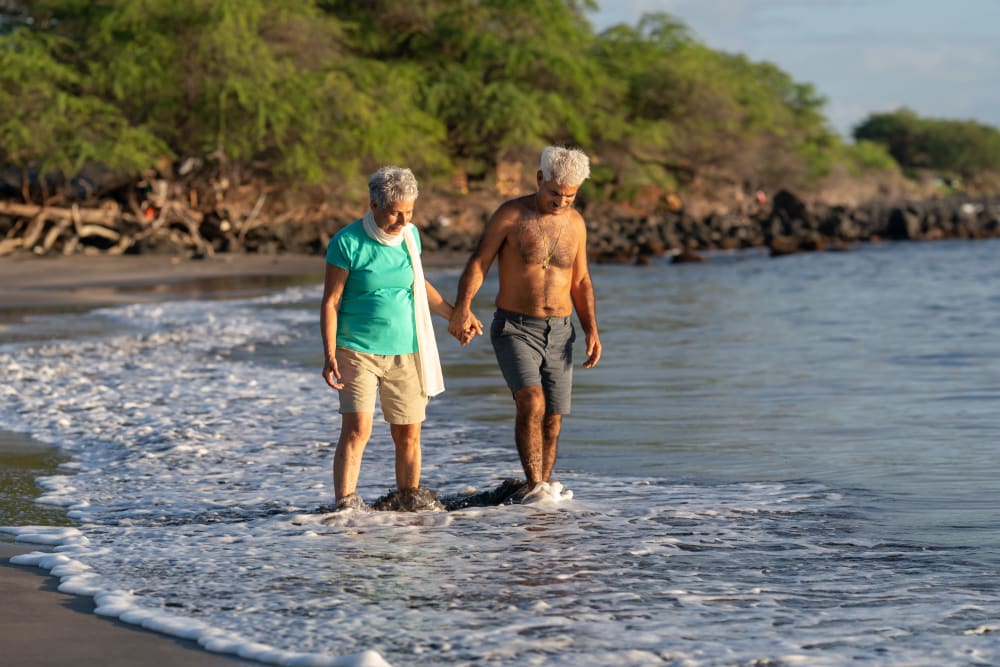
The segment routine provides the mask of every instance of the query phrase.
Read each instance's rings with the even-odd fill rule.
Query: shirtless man
[[[549,482],[556,457],[563,415],[569,413],[572,377],[572,346],[576,334],[571,319],[574,308],[586,338],[586,369],[598,364],[602,349],[598,333],[593,290],[586,253],[586,229],[583,217],[572,207],[580,185],[589,175],[589,159],[582,151],[550,146],[542,152],[536,193],[504,202],[489,220],[483,234],[460,279],[456,304],[449,321],[449,331],[460,340],[474,322],[470,303],[482,285],[494,258],[498,258],[499,288],[495,303],[497,307],[490,332],[498,363],[516,402],[515,440],[527,482],[525,493],[530,494],[540,483]]]

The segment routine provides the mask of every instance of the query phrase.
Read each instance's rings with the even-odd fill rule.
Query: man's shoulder
[[[534,211],[534,195],[527,195],[520,197],[507,200],[500,205],[493,215],[493,219],[518,220],[530,214]]]

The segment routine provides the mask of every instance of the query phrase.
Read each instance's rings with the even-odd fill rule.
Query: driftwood
[[[796,252],[846,249],[852,244],[882,239],[903,240],[933,240],[947,238],[1000,237],[1000,198],[961,198],[892,204],[874,203],[852,207],[805,205],[790,193],[777,193],[770,211],[761,206],[754,210],[696,216],[668,201],[646,211],[614,203],[595,202],[587,207],[588,253],[594,262],[648,264],[654,258],[669,254],[676,261],[698,261],[702,250],[765,247],[775,256]],[[41,255],[55,253],[159,253],[204,257],[224,252],[273,253],[322,253],[333,233],[354,218],[325,203],[317,207],[265,211],[266,193],[250,188],[228,201],[218,198],[198,211],[195,190],[170,194],[162,188],[164,195],[140,201],[133,191],[122,204],[112,202],[96,207],[53,207],[0,201],[0,256],[28,252]],[[472,252],[487,216],[463,205],[460,209],[443,207],[427,216],[420,232],[425,251]]]
[[[197,188],[186,189],[179,183],[171,184],[162,179],[153,181],[144,188],[130,188],[119,201],[107,199],[100,205],[53,206],[0,200],[0,257],[19,251],[41,255],[57,253],[70,254],[81,252],[90,254],[159,253],[206,257],[221,252],[304,252],[319,244],[311,238],[329,238],[328,221],[311,218],[297,227],[307,231],[303,234],[288,232],[303,220],[277,219],[267,214],[268,191],[248,185],[235,189],[214,181],[214,196],[200,196]],[[300,246],[288,247],[290,236]],[[198,202],[203,200],[203,208],[199,211]]]
[[[201,236],[200,229],[205,215],[176,201],[167,202],[151,219],[135,206],[132,212],[123,212],[117,204],[96,208],[43,206],[4,201],[0,201],[0,216],[12,221],[0,243],[0,257],[23,249],[43,256],[56,250],[68,255],[81,251],[123,254],[142,242],[165,243],[173,250],[204,256],[215,254],[214,247]]]
[[[47,206],[0,200],[0,257],[17,252],[29,252],[39,255],[85,253],[91,254],[160,253],[205,257],[221,252],[310,252],[331,236],[328,221],[293,212],[274,217],[267,214],[268,193],[248,186],[236,197],[226,199],[224,190],[219,192],[214,200],[205,196],[205,210],[198,210],[199,195],[195,189],[173,191],[164,181],[143,199],[140,190],[130,189],[121,201],[107,200],[100,205]],[[289,242],[300,244],[290,248]]]
[[[77,220],[82,223],[96,224],[107,226],[113,226],[121,213],[117,209],[107,208],[82,208],[75,206],[70,208],[58,207],[48,207],[29,204],[23,204],[5,201],[0,201],[0,216],[7,216],[32,219],[40,216],[50,220]]]

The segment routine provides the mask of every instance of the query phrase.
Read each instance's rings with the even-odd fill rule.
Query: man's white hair
[[[561,185],[579,186],[589,177],[590,169],[588,156],[580,150],[554,146],[548,146],[542,151],[540,165],[544,181],[548,182],[553,181]]]
[[[396,166],[383,166],[372,174],[368,182],[370,199],[375,202],[379,209],[383,209],[394,203],[415,201],[419,194],[416,178],[410,169]]]

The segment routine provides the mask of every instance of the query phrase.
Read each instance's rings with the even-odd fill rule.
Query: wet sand
[[[200,260],[181,259],[167,256],[76,256],[54,258],[23,256],[0,258],[0,310],[90,308],[95,306],[185,298],[196,298],[226,292],[258,291],[293,282],[322,282],[325,260],[318,256],[296,255],[223,255]]]
[[[53,258],[24,256],[0,257],[0,326],[29,313],[85,310],[104,305],[186,298],[221,298],[228,294],[245,295],[286,285],[322,282],[325,261],[319,256],[278,256],[240,255],[187,261],[163,256],[78,256]],[[74,665],[188,667],[260,664],[240,658],[210,653],[191,641],[174,638],[94,614],[93,599],[57,592],[58,579],[35,567],[12,565],[9,557],[46,548],[11,542],[9,536],[0,535],[0,654],[3,664],[34,667]],[[23,455],[32,448],[27,437],[4,433],[0,440],[0,455],[4,455],[10,475],[23,477],[37,473],[27,464],[13,462],[13,455]],[[22,525],[26,517],[12,507],[24,509],[29,500],[20,498],[13,482],[0,487],[7,510],[0,512],[0,525]],[[69,521],[46,515],[45,523]]]
[[[37,568],[9,564],[10,556],[40,550],[33,546],[0,541],[0,589],[4,593],[0,608],[0,654],[4,665],[23,667],[51,667],[99,665],[103,667],[133,667],[137,665],[148,665],[152,667],[218,667],[261,664],[234,657],[207,652],[193,641],[177,639],[94,614],[93,599],[57,592],[58,580]]]

